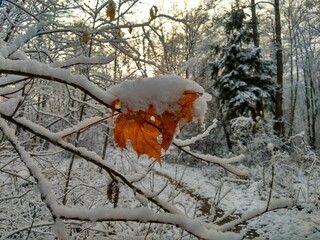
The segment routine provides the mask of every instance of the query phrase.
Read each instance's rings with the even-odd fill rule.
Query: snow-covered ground
[[[276,240],[287,239],[294,239],[298,240],[303,239],[320,239],[320,211],[314,204],[308,203],[301,192],[306,192],[307,182],[307,176],[299,173],[293,188],[301,191],[295,200],[298,207],[279,209],[264,213],[260,216],[256,217],[242,225],[242,232],[247,233],[244,239],[272,239]],[[218,179],[221,172],[217,166],[188,166],[169,163],[164,163],[162,167],[156,167],[157,171],[163,173],[173,179],[178,178],[182,184],[195,194],[208,199],[208,202],[212,205],[217,200],[215,196],[221,187],[221,181]],[[236,215],[257,209],[264,209],[267,205],[267,196],[269,193],[269,188],[262,189],[262,180],[243,183],[228,181],[226,177],[222,186],[221,195],[226,194],[218,204],[217,207],[222,209],[225,213],[232,212]],[[251,169],[254,174],[261,174],[263,169]],[[280,193],[275,191],[274,195],[279,197]],[[255,232],[251,238],[249,232],[253,231]]]
[[[270,189],[268,184],[263,184],[263,168],[257,167],[250,169],[252,176],[250,180],[242,181],[236,181],[234,176],[225,172],[222,168],[216,165],[207,165],[200,163],[179,164],[164,160],[161,167],[157,162],[154,166],[154,171],[150,171],[143,180],[135,183],[141,189],[154,192],[159,192],[159,198],[172,204],[190,217],[220,225],[221,229],[242,216],[252,214],[257,216],[234,227],[229,227],[229,232],[240,232],[240,239],[270,239],[274,240],[289,239],[320,239],[320,212],[314,201],[308,200],[307,193],[307,187],[309,182],[309,191],[316,187],[319,180],[316,174],[311,180],[302,170],[292,172],[288,182],[281,182],[282,176],[278,176],[283,170],[275,172],[273,198],[287,199],[291,197],[296,206],[292,208],[281,208],[258,215],[266,208]],[[0,222],[0,239],[25,239],[33,218],[35,227],[34,234],[39,237],[30,239],[54,239],[51,216],[39,197],[37,189],[27,184],[25,180],[17,179],[13,185],[9,185],[8,176],[4,172],[0,176],[2,195],[0,199],[1,203]],[[133,222],[119,222],[91,223],[67,220],[66,224],[71,239],[95,239],[99,240],[114,239],[196,239],[196,238],[174,226],[159,224],[149,224]],[[80,159],[76,159],[73,166],[68,196],[67,206],[84,207],[92,209],[102,206],[113,208],[115,199],[115,189],[111,195],[112,201],[108,195],[108,186],[110,182],[105,173],[101,173],[97,167]],[[127,176],[140,173],[150,165],[151,161],[143,158],[138,160],[126,150],[110,147],[106,155],[107,161],[111,161]],[[69,159],[49,159],[45,157],[37,156],[37,162],[42,166],[43,172],[52,183],[54,191],[60,202],[63,195],[64,180],[63,173],[68,169]],[[120,186],[117,207],[136,209],[145,206],[156,211],[144,198],[133,194],[128,187]],[[31,180],[22,163],[17,160],[12,166],[18,173]],[[21,198],[5,199],[3,197],[21,194]],[[265,169],[265,181],[269,183],[270,173]],[[2,170],[10,169],[9,165]]]

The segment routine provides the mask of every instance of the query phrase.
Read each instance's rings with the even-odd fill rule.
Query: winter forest
[[[290,239],[320,239],[320,33],[320,0],[200,0],[196,1],[128,0],[0,0],[0,240],[9,239],[78,239],[99,240],[132,239],[148,240],[153,239],[211,239],[220,240],[243,239],[283,240]]]

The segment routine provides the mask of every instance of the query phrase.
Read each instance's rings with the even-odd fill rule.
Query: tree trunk
[[[259,47],[259,41],[258,26],[258,22],[256,14],[256,7],[255,0],[251,0],[251,12],[252,18],[251,22],[252,20],[253,37],[254,46],[257,47]]]
[[[298,58],[296,34],[295,34],[292,22],[293,22],[292,9],[292,2],[290,1],[288,16],[289,17],[288,22],[289,31],[290,39],[290,80],[291,86],[290,105],[290,109],[289,128],[288,137],[290,138],[293,134],[295,115],[296,106],[297,98],[297,90],[299,79],[299,73]],[[296,81],[294,81],[294,67],[296,70]],[[294,60],[294,55],[295,57],[295,63]]]
[[[229,121],[225,119],[224,115],[220,106],[219,107],[219,111],[221,116],[221,120],[223,127],[224,133],[226,137],[226,141],[227,145],[229,151],[232,152],[232,144],[230,136],[227,125],[227,121]]]
[[[303,67],[304,77],[305,92],[307,112],[309,143],[312,148],[315,148],[316,136],[316,114],[317,110],[316,103],[316,91],[314,85],[314,67],[313,67],[315,59],[313,49],[311,48],[311,44],[310,39],[302,35],[303,49],[300,49],[304,65]]]
[[[293,63],[292,61],[291,64],[292,65],[291,70],[292,80],[291,85],[292,89],[291,90],[291,108],[289,126],[289,131],[288,135],[290,138],[293,134],[294,123],[295,115],[296,108],[297,98],[298,85],[300,77],[300,72],[299,67],[298,58],[297,37],[292,28],[292,33],[290,30],[290,32],[292,35],[292,41],[293,45],[291,48],[292,51],[291,58],[290,60],[293,61],[293,54],[296,56],[295,57],[295,64],[296,74],[295,72],[296,77],[296,81],[294,84],[293,79]],[[293,48],[294,49],[294,53],[293,52]]]
[[[255,47],[259,47],[260,42],[259,40],[258,25],[258,21],[256,13],[256,5],[255,0],[251,0],[251,21],[253,33],[253,42]],[[264,116],[264,106],[263,99],[257,101],[256,105],[257,115],[256,117],[255,115],[254,119],[259,116],[263,118]]]
[[[284,131],[283,110],[283,60],[283,55],[281,37],[281,22],[280,15],[279,0],[274,0],[275,22],[275,30],[276,36],[275,43],[276,55],[277,77],[277,85],[275,99],[275,118],[274,129],[276,134],[280,137],[284,135]]]

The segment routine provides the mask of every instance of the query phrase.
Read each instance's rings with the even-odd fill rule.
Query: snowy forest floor
[[[172,156],[162,162],[162,166],[155,164],[154,171],[150,171],[142,180],[136,183],[140,188],[155,192],[160,192],[159,197],[173,204],[189,216],[212,222],[219,225],[224,224],[238,218],[245,212],[266,209],[270,190],[270,167],[253,166],[250,170],[251,174],[251,180],[242,182],[234,181],[234,177],[218,166],[189,161],[179,164],[173,162],[176,157]],[[272,193],[273,198],[289,198],[293,200],[294,208],[282,208],[264,213],[235,227],[232,231],[239,232],[247,239],[268,239],[272,240],[301,239],[320,239],[320,214],[318,202],[319,183],[320,179],[317,172],[308,175],[304,170],[283,163],[275,166],[274,186]],[[43,224],[42,228],[34,231],[34,236],[43,234],[41,238],[33,238],[31,234],[29,239],[55,239],[50,226],[50,215],[41,201],[35,188],[18,179],[10,185],[6,174],[0,174],[0,181],[3,187],[0,199],[1,204],[0,219],[0,239],[25,239],[28,226],[17,235],[17,229],[21,229],[35,220],[34,226]],[[196,239],[175,227],[158,224],[142,224],[133,222],[101,223],[79,223],[72,221],[67,222],[69,229],[73,229],[72,239],[95,239],[99,240],[116,239],[144,239]],[[100,173],[97,167],[76,158],[72,171],[67,205],[71,205],[89,208],[93,208],[100,205],[113,207],[113,203],[107,198],[107,180],[104,173]],[[137,160],[126,151],[121,151],[117,148],[110,147],[107,153],[107,161],[111,160],[125,175],[136,174],[150,165],[150,161],[142,158]],[[62,175],[67,170],[70,159],[56,160],[51,160],[39,157],[37,160],[52,183],[55,191],[59,196],[63,195]],[[139,207],[145,204],[144,200],[134,196],[129,188],[121,186],[117,198],[118,207],[127,207],[132,208]],[[21,169],[17,172],[23,172],[24,167],[22,163],[11,166],[16,170]],[[21,195],[19,199],[4,199],[4,196]],[[132,160],[139,168],[132,172]],[[40,209],[36,217],[32,207]],[[28,174],[24,172],[26,179]]]
[[[256,181],[249,183],[238,183],[226,181],[221,186],[221,181],[216,179],[217,167],[199,166],[186,166],[168,163],[164,163],[162,168],[157,170],[159,171],[158,177],[170,178],[171,184],[177,184],[179,189],[185,193],[185,199],[193,198],[197,203],[197,214],[203,216],[211,214],[213,204],[216,204],[215,211],[218,218],[225,214],[229,216],[220,223],[223,224],[238,217],[247,210],[260,209],[267,206],[267,197],[268,191],[264,190],[262,181]],[[242,224],[233,230],[237,232],[242,231],[246,234],[244,239],[298,239],[320,239],[320,210],[312,204],[308,204],[301,195],[297,202],[297,208],[296,206],[291,209],[284,208],[268,212]],[[297,178],[293,187],[302,191],[303,185],[307,180],[300,175]],[[224,196],[218,203],[213,201],[219,201],[216,196],[217,191],[221,191],[220,196]],[[262,173],[263,169],[251,169],[257,173]],[[178,180],[172,180],[178,177]]]

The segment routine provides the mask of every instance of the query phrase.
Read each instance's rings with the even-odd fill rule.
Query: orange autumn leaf
[[[181,110],[179,114],[179,118],[181,119],[185,119],[186,121],[185,123],[181,123],[180,125],[180,129],[182,129],[186,123],[191,122],[193,118],[193,113],[192,115],[193,109],[193,105],[194,101],[198,99],[200,95],[192,91],[185,91],[182,98],[179,101],[179,105],[181,106]]]
[[[127,144],[127,140],[130,140],[132,148],[136,151],[137,155],[147,154],[149,158],[156,158],[160,164],[161,149],[162,147],[160,139],[162,134],[158,128],[146,121],[146,113],[142,111],[136,112],[130,112],[123,114],[117,117],[116,124],[114,131],[114,138],[120,148],[126,148]]]
[[[132,148],[137,152],[138,156],[145,154],[150,158],[155,158],[161,165],[160,158],[162,149],[167,150],[171,143],[178,125],[178,123],[181,130],[187,123],[193,120],[192,112],[194,107],[193,102],[200,96],[196,93],[191,91],[185,91],[177,104],[181,107],[178,111],[173,112],[169,109],[161,114],[157,115],[152,105],[150,105],[148,111],[132,111],[130,110],[126,113],[121,113],[118,117],[115,123],[114,138],[120,148],[127,148],[127,141],[130,140]],[[121,101],[117,100],[113,104],[113,108]]]
[[[111,103],[112,111],[112,117],[113,117],[116,110],[120,110],[121,108],[121,101],[118,99],[117,99]]]
[[[178,120],[174,114],[169,112],[165,112],[158,118],[160,118],[162,123],[160,127],[162,132],[162,146],[164,150],[167,150],[169,147],[171,143],[173,138],[179,121]]]

